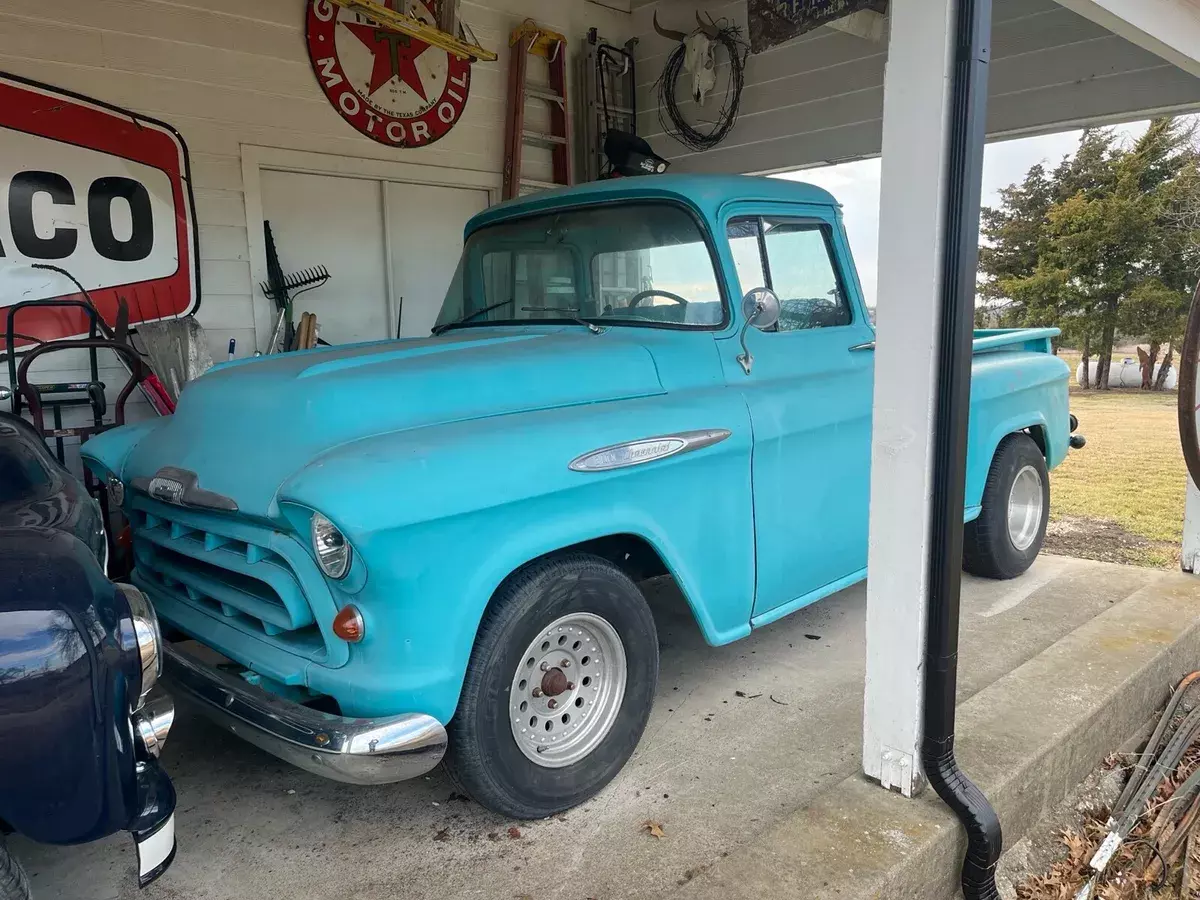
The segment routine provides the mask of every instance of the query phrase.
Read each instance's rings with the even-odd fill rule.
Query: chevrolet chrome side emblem
[[[657,436],[624,442],[588,452],[572,460],[568,467],[574,472],[599,472],[647,463],[711,446],[728,438],[732,433],[725,429],[705,429]]]

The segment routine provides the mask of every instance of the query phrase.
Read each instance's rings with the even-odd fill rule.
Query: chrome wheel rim
[[[538,765],[551,768],[566,767],[583,759],[599,745],[612,728],[620,710],[626,688],[628,670],[623,643],[613,626],[602,617],[589,613],[571,613],[552,622],[529,644],[519,661],[510,688],[509,712],[512,734],[523,755]]]
[[[1018,472],[1010,490],[1007,518],[1009,538],[1013,546],[1020,551],[1027,550],[1034,542],[1040,529],[1044,504],[1044,493],[1041,475],[1033,465],[1027,465]]]

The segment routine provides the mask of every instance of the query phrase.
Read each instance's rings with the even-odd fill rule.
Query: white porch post
[[[1188,483],[1184,529],[1182,547],[1182,565],[1184,570],[1200,576],[1200,490],[1189,477]]]
[[[956,0],[892,0],[889,53],[885,77],[879,228],[879,268],[871,488],[863,765],[865,774],[910,797],[923,783],[919,750],[922,726],[923,661],[928,593],[927,553],[929,538],[942,243],[944,227],[943,209]]]

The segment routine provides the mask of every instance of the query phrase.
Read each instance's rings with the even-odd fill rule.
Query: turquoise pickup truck
[[[167,674],[175,692],[248,741],[315,773],[354,783],[391,782],[424,773],[444,758],[457,783],[484,806],[517,818],[544,817],[578,804],[600,790],[628,761],[646,725],[659,676],[656,623],[637,583],[648,577],[671,574],[711,645],[732,641],[866,577],[874,335],[834,197],[810,185],[760,178],[664,176],[593,183],[497,205],[468,222],[461,262],[431,337],[314,350],[222,364],[187,387],[174,416],[108,432],[86,443],[84,455],[131,520],[137,585],[152,598],[163,621],[190,638],[168,650]],[[979,332],[972,385],[965,566],[974,573],[1006,579],[1024,572],[1041,548],[1047,520],[1050,469],[1062,461],[1071,442],[1066,365],[1049,352],[1053,330]]]

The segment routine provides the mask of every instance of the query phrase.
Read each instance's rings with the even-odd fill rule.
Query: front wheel
[[[963,567],[972,574],[997,579],[1011,579],[1024,573],[1038,556],[1044,542],[1049,515],[1049,478],[1045,459],[1039,447],[1027,433],[1010,434],[1002,440],[993,459],[984,489],[981,515],[965,526]]]
[[[9,852],[4,840],[0,836],[0,900],[30,900],[31,895],[27,877],[21,865]]]
[[[456,714],[449,725],[448,771],[459,786],[482,806],[518,820],[543,818],[580,804],[598,792],[620,771],[635,749],[648,719],[658,679],[658,646],[654,619],[639,588],[620,570],[600,557],[572,554],[535,563],[515,574],[499,589],[481,624]]]

